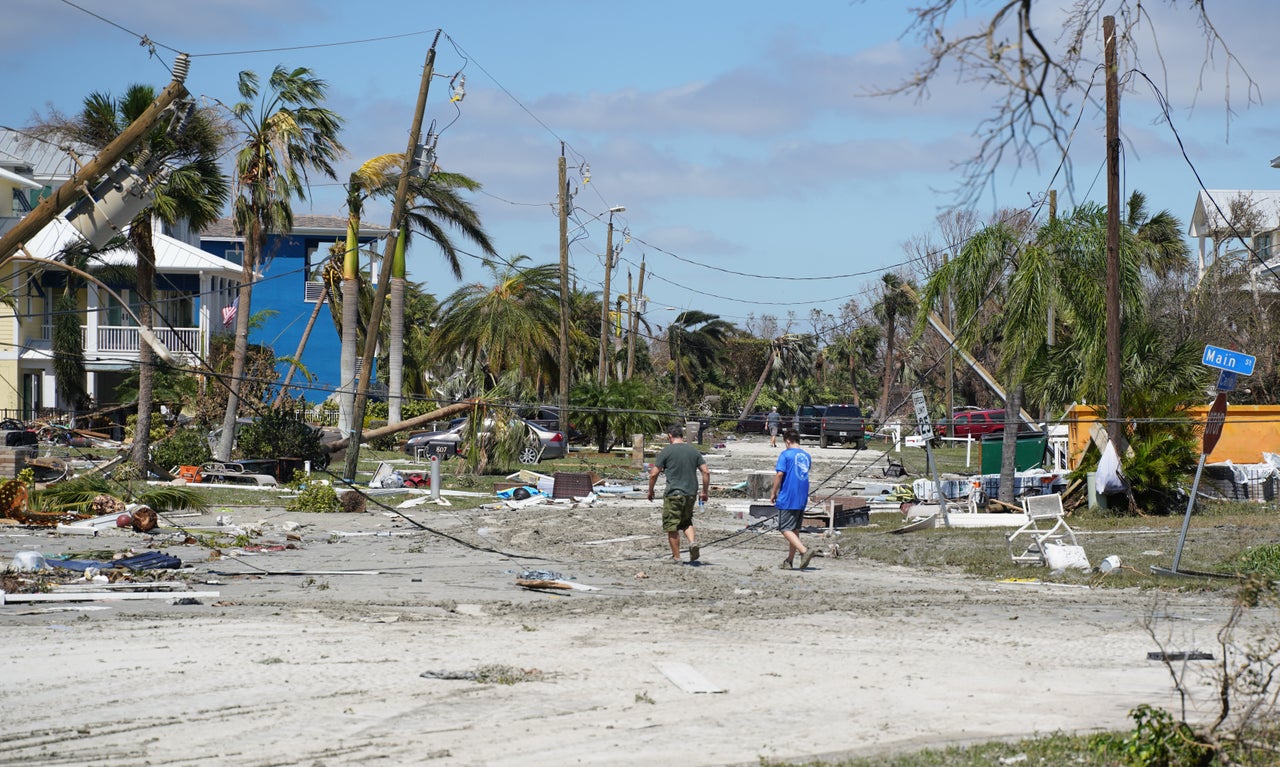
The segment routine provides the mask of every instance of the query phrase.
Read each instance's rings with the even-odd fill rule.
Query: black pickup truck
[[[823,405],[800,405],[793,419],[793,426],[801,437],[817,438],[821,432],[821,419],[827,407]]]
[[[858,450],[866,447],[866,432],[865,421],[859,406],[847,404],[832,404],[827,406],[821,419],[819,435],[819,447],[826,448],[830,443],[841,444],[852,442]]]

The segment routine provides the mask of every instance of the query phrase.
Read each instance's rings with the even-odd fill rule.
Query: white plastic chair
[[[1061,494],[1029,496],[1022,498],[1022,506],[1028,521],[1012,532],[1007,534],[1006,538],[1012,560],[1017,563],[1046,565],[1044,546],[1052,543],[1078,546],[1074,532],[1065,521]]]

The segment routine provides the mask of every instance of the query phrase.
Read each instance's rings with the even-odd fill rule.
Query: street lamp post
[[[608,383],[608,373],[607,354],[609,334],[609,299],[611,270],[614,256],[613,245],[613,214],[626,211],[624,206],[613,206],[608,211],[609,215],[607,232],[604,279],[602,300],[598,380],[602,387]]]

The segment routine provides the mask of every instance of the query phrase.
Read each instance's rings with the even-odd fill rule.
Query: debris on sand
[[[436,679],[472,681],[484,684],[498,684],[513,685],[520,682],[541,681],[546,675],[540,669],[522,669],[503,664],[485,664],[470,670],[429,670],[421,673],[419,677]]]

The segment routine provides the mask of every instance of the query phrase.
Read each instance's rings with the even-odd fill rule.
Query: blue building
[[[250,341],[271,346],[277,357],[292,357],[317,302],[328,302],[321,272],[335,242],[345,242],[346,218],[337,216],[295,215],[293,230],[288,236],[268,235],[259,269],[261,274],[254,286],[251,311],[273,310],[277,313],[252,332]],[[341,340],[334,327],[330,310],[324,307],[308,339],[301,362],[314,379],[309,385],[296,375],[291,386],[312,387],[303,390],[309,403],[321,402],[339,387]],[[207,252],[238,264],[243,264],[244,239],[235,235],[232,219],[223,218],[200,234],[200,247]],[[386,227],[361,225],[360,240],[362,250],[387,234]],[[281,376],[287,371],[288,363],[279,363]],[[369,265],[362,265],[362,271],[370,271]]]

